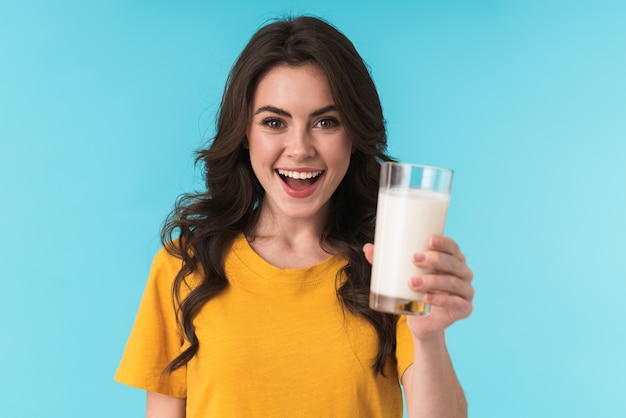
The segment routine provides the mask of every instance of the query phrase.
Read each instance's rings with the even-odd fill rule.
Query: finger
[[[432,250],[443,252],[451,255],[456,256],[463,261],[465,261],[465,257],[456,241],[451,238],[439,235],[435,235],[429,238],[429,248]]]
[[[451,295],[455,295],[469,301],[472,301],[474,296],[475,291],[473,287],[469,282],[461,280],[458,277],[446,275],[425,275],[412,278],[409,282],[410,289],[416,292],[431,293],[445,293]]]
[[[370,264],[373,262],[373,259],[374,245],[370,243],[368,243],[363,246],[363,251],[366,258]]]
[[[452,320],[454,321],[466,318],[473,312],[473,307],[472,302],[458,296],[444,293],[425,293],[423,296],[423,301],[435,307],[447,310]]]
[[[449,274],[460,278],[467,281],[471,281],[473,277],[473,273],[464,261],[456,256],[447,253],[436,251],[427,251],[422,253],[416,253],[413,259],[414,265],[420,268],[434,270],[438,272]]]

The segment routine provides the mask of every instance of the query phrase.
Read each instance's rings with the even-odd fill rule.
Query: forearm
[[[458,418],[467,417],[467,406],[465,396],[456,376],[447,349],[443,332],[440,334],[432,337],[425,341],[414,339],[414,363],[405,373],[402,379],[407,405],[409,418]]]
[[[186,414],[185,409],[186,403],[186,399],[177,398],[150,391],[147,391],[146,408],[146,418],[185,418]]]

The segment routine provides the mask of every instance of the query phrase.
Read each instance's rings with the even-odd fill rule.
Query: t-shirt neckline
[[[231,252],[243,264],[250,270],[269,281],[289,285],[309,285],[329,277],[329,273],[334,272],[335,274],[345,266],[347,262],[344,258],[338,255],[331,255],[326,259],[320,262],[307,267],[297,268],[280,268],[268,262],[255,252],[243,233],[234,240]]]

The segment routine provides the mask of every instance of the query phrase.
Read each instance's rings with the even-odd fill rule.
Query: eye
[[[318,127],[324,129],[330,129],[335,128],[339,126],[339,122],[336,118],[332,118],[328,117],[320,120],[316,123],[316,127]]]
[[[262,124],[270,128],[271,129],[279,129],[283,127],[284,125],[283,121],[279,119],[273,118],[269,118],[262,121]]]

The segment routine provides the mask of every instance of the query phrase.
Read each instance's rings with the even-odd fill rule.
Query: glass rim
[[[448,168],[437,166],[421,164],[393,161],[385,161],[380,165],[387,165],[406,166],[425,169],[440,171],[449,173],[452,175],[454,174],[454,170]]]

